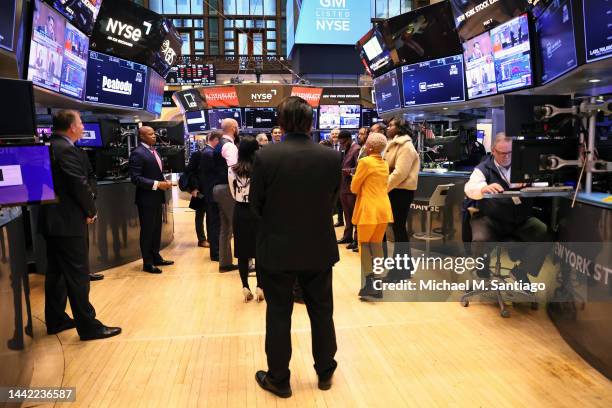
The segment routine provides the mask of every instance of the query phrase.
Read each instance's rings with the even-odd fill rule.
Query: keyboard
[[[526,187],[520,190],[521,192],[532,193],[558,192],[570,192],[574,189],[570,186],[553,186],[551,187]]]

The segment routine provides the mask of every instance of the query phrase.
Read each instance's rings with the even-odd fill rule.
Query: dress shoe
[[[352,251],[356,253],[360,253],[359,252],[358,246],[352,249]]]
[[[344,223],[342,222],[338,222],[334,224],[334,227],[343,227],[344,225]]]
[[[292,396],[292,392],[291,387],[281,388],[273,384],[269,381],[267,373],[261,370],[256,372],[255,378],[259,386],[265,390],[270,392],[279,397],[284,398],[288,398]]]
[[[351,239],[343,238],[339,240],[338,239],[337,244],[347,244],[352,243],[352,240]]]
[[[374,278],[374,275],[368,275],[365,279],[365,284],[363,288],[361,288],[358,294],[361,300],[377,300],[382,298],[383,296],[382,290],[376,290],[374,287],[374,280],[380,278]]]
[[[328,390],[331,388],[332,384],[332,375],[329,375],[331,376],[325,378],[319,377],[318,384],[318,388],[321,390]]]
[[[168,260],[162,260],[164,259],[157,261],[154,262],[155,267],[156,266],[166,266],[173,265],[174,263],[174,261]]]
[[[233,264],[229,264],[231,265],[221,266],[219,269],[220,272],[227,272],[234,271],[238,269],[238,265]]]
[[[95,281],[102,280],[104,279],[104,275],[99,273],[89,273],[90,281]]]
[[[92,333],[84,335],[80,335],[80,340],[85,341],[91,340],[102,339],[112,337],[121,334],[121,328],[117,327],[111,327],[103,326]]]
[[[357,248],[358,246],[357,242],[354,241],[352,242],[348,245],[347,245],[346,249],[348,250],[352,250]]]
[[[219,257],[217,256],[212,256],[210,257],[211,261],[218,262],[219,262]]]
[[[143,271],[154,274],[161,274],[162,272],[162,270],[153,265],[148,264],[143,266]]]
[[[47,334],[50,335],[54,335],[66,330],[72,329],[76,327],[75,321],[72,319],[66,321],[58,326],[54,327],[47,327]]]
[[[208,248],[210,247],[210,243],[206,240],[202,241],[199,241],[198,243],[198,247]]]

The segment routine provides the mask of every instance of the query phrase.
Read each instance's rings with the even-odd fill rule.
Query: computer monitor
[[[476,141],[484,145],[485,136],[485,132],[486,131],[478,129],[480,130],[476,130]]]
[[[321,105],[319,108],[319,125],[320,129],[332,129],[340,126],[340,106],[336,105]]]
[[[28,81],[0,78],[0,88],[5,97],[0,98],[0,139],[5,138],[34,137],[36,131],[35,108],[32,82]]]
[[[444,137],[438,137],[431,139],[425,139],[424,145],[435,150],[435,152],[428,153],[428,157],[433,157],[435,161],[446,161],[455,162],[463,160],[467,158],[467,153],[466,146],[467,142],[461,133],[456,135]]]
[[[583,7],[586,56],[587,63],[593,62],[602,59],[612,57],[612,3],[608,0],[583,0]]]
[[[0,147],[0,206],[11,206],[50,202],[54,201],[56,197],[54,186],[49,145],[5,145]]]
[[[273,127],[278,125],[278,111],[274,108],[244,108],[244,129],[270,129]]]
[[[558,170],[550,170],[550,156],[556,156],[565,160],[576,160],[578,157],[578,138],[567,138],[565,139],[535,139],[513,140],[512,147],[511,183],[528,183],[540,181],[546,181],[551,183],[555,183],[565,181],[576,181],[578,169],[570,166],[562,168]]]
[[[362,108],[362,115],[361,126],[367,128],[371,127],[374,123],[379,123],[377,122],[382,121],[382,119],[378,117],[378,115],[375,109],[366,108]]]
[[[496,27],[490,31],[494,57],[495,67],[495,75],[498,93],[528,87],[533,85],[533,80],[531,60],[531,56],[528,15],[524,14]]]
[[[539,106],[550,104],[560,108],[566,108],[571,107],[572,103],[570,95],[510,95],[504,95],[504,106],[505,132],[507,136],[514,137],[518,136],[531,137],[556,136],[571,137],[573,130],[571,115],[558,115],[547,121],[536,121],[534,109]]]
[[[495,68],[493,52],[493,47],[489,33],[488,31],[467,41],[463,45],[464,51],[463,55],[465,64],[466,84],[469,99],[493,95],[498,92],[495,76]]]
[[[157,149],[158,152],[162,160],[164,169],[165,171],[175,173],[182,173],[185,169],[185,150],[184,146],[180,147],[176,146],[170,147],[161,147]]]
[[[144,122],[142,126],[148,126],[154,129],[157,136],[157,143],[160,144],[167,143],[178,146],[183,146],[185,142],[185,137],[184,126],[182,122],[160,121],[155,121],[151,122]]]
[[[53,132],[52,133],[52,128],[49,124],[49,126],[38,126],[36,129],[36,134],[42,142],[43,141],[49,141],[50,138]]]
[[[209,130],[209,126],[205,109],[200,111],[189,111],[185,112],[185,117],[187,128],[189,133],[200,133]]]
[[[378,114],[401,108],[401,102],[400,87],[397,72],[397,68],[384,74],[374,79],[373,81],[376,107]]]
[[[242,112],[240,108],[219,108],[217,109],[209,109],[208,112],[209,123],[211,129],[221,129],[221,124],[223,119],[230,118],[235,119],[238,123],[239,126],[242,126]]]
[[[361,105],[339,105],[340,121],[340,128],[345,129],[356,129],[360,127]]]
[[[84,123],[84,131],[83,136],[80,140],[76,142],[76,145],[82,147],[95,147],[97,148],[104,147],[100,125],[99,123]]]
[[[400,68],[403,90],[403,107],[438,104],[463,101],[465,100],[463,67],[462,54],[404,66]]]

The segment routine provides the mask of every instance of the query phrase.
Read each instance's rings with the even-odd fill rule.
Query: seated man
[[[475,207],[479,210],[471,219],[472,241],[476,243],[512,240],[527,242],[545,242],[550,241],[547,226],[540,220],[532,215],[532,204],[530,199],[515,197],[505,199],[483,199],[484,194],[497,194],[521,185],[511,185],[510,180],[512,145],[512,140],[503,133],[498,133],[495,138],[492,145],[492,156],[488,157],[475,168],[464,190],[468,198],[476,201]],[[510,272],[517,281],[529,283],[527,275],[537,276],[542,266],[546,256],[546,252],[541,250],[541,246],[533,245],[528,247],[522,252],[520,266]],[[489,277],[489,269],[479,272],[480,277]],[[481,244],[474,244],[475,250],[484,249]]]

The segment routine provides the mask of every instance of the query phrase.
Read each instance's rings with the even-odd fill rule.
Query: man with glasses
[[[484,194],[498,194],[510,189],[523,187],[510,182],[512,147],[512,140],[503,133],[498,133],[495,138],[492,147],[492,156],[488,157],[476,167],[465,186],[465,193],[469,199],[474,200],[473,206],[480,210],[471,217],[470,224],[475,250],[484,249],[481,243],[490,242],[500,242],[510,240],[528,242],[546,242],[550,240],[546,224],[532,215],[532,205],[531,200],[517,197],[497,199],[490,199],[484,198]],[[511,272],[517,281],[529,283],[528,275],[537,276],[543,264],[546,254],[538,245],[528,246],[522,254],[520,265]],[[488,269],[478,272],[481,277],[488,277],[490,273]]]

